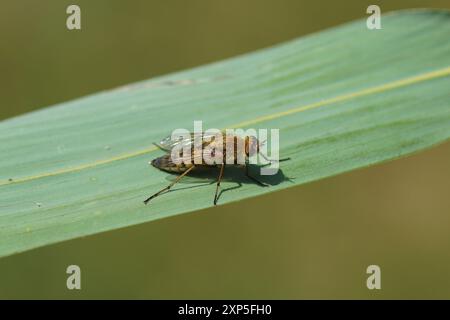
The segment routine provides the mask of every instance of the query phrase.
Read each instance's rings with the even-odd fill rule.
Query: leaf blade
[[[210,207],[212,203],[212,188],[203,187],[177,191],[159,198],[148,206],[141,205],[145,196],[162,187],[166,182],[164,173],[148,167],[149,157],[161,154],[149,146],[175,128],[192,126],[192,121],[200,119],[209,127],[247,126],[281,128],[281,153],[294,159],[281,165],[287,177],[294,177],[293,183],[285,181],[265,190],[245,182],[239,189],[225,193],[219,202],[226,203],[312,181],[402,156],[447,140],[450,136],[449,78],[450,68],[450,45],[445,40],[450,28],[449,12],[432,12],[422,11],[384,16],[383,33],[367,31],[362,20],[292,42],[234,59],[136,84],[74,101],[0,123],[0,151],[10,157],[0,159],[0,256],[7,255],[51,243]],[[232,187],[234,183],[230,182],[223,187]]]

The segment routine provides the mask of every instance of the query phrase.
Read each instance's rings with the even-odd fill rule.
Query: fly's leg
[[[220,185],[221,180],[223,175],[224,169],[225,164],[222,164],[221,167],[217,182],[215,195],[214,200],[214,205],[218,204],[217,203],[218,197],[218,192]]]
[[[149,201],[158,196],[164,192],[167,191],[174,185],[184,176],[196,166],[193,166],[189,168],[180,175],[170,184],[166,187],[154,194],[148,198],[144,201],[144,204],[147,204]]]
[[[269,185],[265,183],[260,181],[254,177],[249,174],[249,166],[247,163],[245,166],[245,172],[246,176],[259,185],[265,187],[269,186]]]

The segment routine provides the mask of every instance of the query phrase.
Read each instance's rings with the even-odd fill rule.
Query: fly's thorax
[[[229,134],[223,136],[222,143],[217,143],[217,141],[214,141],[208,144],[208,149],[203,155],[215,157],[215,159],[220,161],[214,163],[220,164],[222,163],[229,164],[239,164],[244,165],[246,162],[249,156],[256,154],[259,150],[259,147],[257,138],[253,136],[243,138],[239,136],[235,135],[227,135]]]
[[[245,164],[246,160],[246,153],[245,140],[239,136],[233,135],[226,135],[225,139],[224,153],[225,157],[224,158],[224,164]]]

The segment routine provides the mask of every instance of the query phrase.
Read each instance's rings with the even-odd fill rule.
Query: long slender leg
[[[247,163],[245,166],[245,173],[247,177],[251,179],[251,180],[264,187],[269,186],[269,185],[265,183],[260,181],[249,174],[249,166]]]
[[[162,193],[168,190],[175,184],[184,176],[196,166],[193,166],[189,168],[181,174],[170,184],[166,187],[154,194],[145,200],[144,203],[146,204],[152,199],[156,197]]]
[[[270,162],[269,164],[273,162],[281,162],[291,160],[291,158],[290,157],[284,158],[277,160],[268,158],[267,156],[262,153],[259,153],[265,160]],[[268,165],[267,163],[266,165]]]
[[[214,205],[218,204],[217,203],[218,197],[217,199],[218,195],[218,192],[220,185],[221,180],[223,175],[224,169],[225,164],[222,164],[221,167],[217,182],[215,195],[214,200]]]

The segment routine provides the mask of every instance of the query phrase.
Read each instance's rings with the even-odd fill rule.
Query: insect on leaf
[[[80,99],[0,122],[0,257],[61,241],[193,211],[213,206],[211,198],[215,186],[186,182],[145,206],[142,200],[167,184],[167,174],[148,165],[148,161],[165,153],[151,143],[158,142],[172,130],[178,128],[192,129],[194,120],[202,120],[204,128],[280,128],[280,156],[292,159],[280,164],[281,170],[276,176],[267,176],[268,188],[262,188],[243,178],[225,179],[219,204],[237,201],[357,169],[410,154],[448,140],[450,136],[450,16],[449,12],[421,10],[382,15],[383,29],[368,31],[365,19],[349,23],[280,45],[202,67],[148,80]]]

